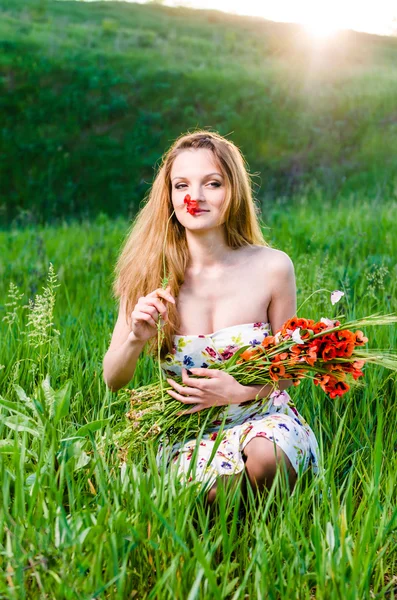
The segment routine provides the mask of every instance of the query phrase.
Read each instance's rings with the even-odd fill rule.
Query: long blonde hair
[[[133,220],[126,239],[115,267],[115,278],[113,284],[113,291],[115,298],[125,297],[126,306],[126,322],[131,326],[131,314],[139,298],[159,288],[165,275],[169,278],[170,293],[177,298],[189,260],[189,255],[184,226],[180,224],[173,212],[170,174],[174,160],[183,150],[204,148],[211,150],[226,180],[226,193],[220,216],[220,223],[224,222],[226,243],[231,248],[235,249],[245,245],[253,245],[269,246],[262,234],[259,219],[259,208],[254,204],[251,187],[251,178],[245,166],[245,160],[240,151],[233,143],[217,133],[204,130],[197,131],[180,135],[164,155],[145,204]],[[164,336],[160,351],[161,360],[172,350],[173,335],[180,330],[180,318],[174,303],[167,303],[168,321],[163,328]],[[157,335],[148,342],[148,352],[154,356],[157,351]],[[165,265],[166,273],[163,268],[163,257]]]

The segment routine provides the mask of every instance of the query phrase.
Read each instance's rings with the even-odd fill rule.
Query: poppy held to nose
[[[196,212],[200,210],[198,203],[196,200],[192,200],[189,194],[187,194],[184,199],[184,203],[187,204],[187,212],[192,215],[196,214]]]

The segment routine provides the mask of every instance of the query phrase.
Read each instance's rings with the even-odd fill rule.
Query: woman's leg
[[[255,436],[248,442],[243,451],[246,457],[246,461],[245,466],[252,489],[259,492],[266,488],[269,489],[275,477],[278,466],[285,462],[291,493],[297,480],[297,474],[292,465],[290,460],[283,450],[272,442],[272,441],[261,436]]]
[[[286,463],[290,488],[291,493],[297,480],[297,474],[291,463],[290,459],[280,447],[274,445],[272,441],[260,436],[251,439],[249,443],[245,446],[243,453],[246,459],[245,466],[246,474],[253,490],[256,491],[261,491],[266,488],[270,488],[276,473],[277,468],[282,462]],[[219,476],[217,480],[208,492],[207,499],[208,504],[211,505],[216,499],[216,495],[219,484],[232,486],[241,482],[241,486],[245,482],[246,478],[242,479],[244,470],[236,475],[229,475]],[[243,491],[243,497],[247,493]]]
[[[227,491],[234,491],[239,484],[244,474],[244,471],[241,472],[234,475],[224,475],[218,476],[217,481],[213,485],[208,492],[207,499],[208,504],[211,505],[216,499],[217,491],[219,484],[225,487]]]

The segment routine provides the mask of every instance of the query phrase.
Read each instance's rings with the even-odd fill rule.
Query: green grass
[[[314,480],[308,472],[299,478],[293,496],[288,496],[282,476],[258,507],[250,496],[247,516],[239,517],[239,492],[220,495],[217,515],[211,517],[205,509],[202,490],[160,478],[154,464],[154,448],[149,444],[144,454],[120,468],[113,433],[122,425],[126,406],[121,395],[108,392],[102,378],[102,359],[109,343],[117,312],[110,291],[111,271],[128,227],[127,221],[99,216],[96,220],[10,229],[0,232],[2,255],[0,285],[0,460],[1,486],[0,515],[0,597],[15,599],[32,598],[71,599],[177,598],[192,600],[198,598],[344,599],[396,598],[397,548],[396,377],[380,367],[366,368],[364,387],[332,402],[318,389],[306,382],[291,392],[300,412],[309,421],[318,439],[325,472]],[[314,294],[300,316],[349,318],[396,311],[397,242],[394,233],[395,198],[364,197],[334,206],[317,192],[291,198],[279,197],[264,216],[266,237],[273,246],[285,250],[295,262],[299,304],[317,288],[342,289],[346,295],[332,308],[328,293]],[[367,331],[371,348],[396,349],[397,327],[376,327]],[[130,386],[148,383],[157,374],[154,361],[143,353]],[[54,312],[39,319],[39,310],[16,308],[37,296],[36,305],[55,297]],[[12,306],[5,307],[10,281],[25,295]],[[49,263],[53,263],[55,274],[48,282]],[[27,324],[35,317],[35,330]]]
[[[0,189],[1,198],[0,215],[4,223],[55,222],[67,215],[94,215],[101,211],[113,216],[135,214],[152,181],[155,166],[172,141],[184,131],[198,127],[212,128],[229,137],[240,147],[256,177],[258,199],[270,205],[281,194],[290,195],[317,181],[327,198],[346,197],[364,188],[370,195],[389,196],[395,194],[397,175],[395,156],[397,149],[395,98],[397,90],[396,70],[397,40],[348,31],[322,49],[311,45],[301,27],[223,13],[117,2],[81,2],[45,0],[0,0],[0,110],[2,117]]]

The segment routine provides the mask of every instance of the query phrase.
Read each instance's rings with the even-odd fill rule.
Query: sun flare
[[[340,30],[348,28],[351,21],[351,16],[348,10],[342,10],[342,6],[336,2],[332,5],[330,5],[324,10],[324,5],[320,11],[314,3],[309,2],[301,6],[300,21],[308,34],[316,38],[328,38],[334,35]]]
[[[328,38],[334,35],[343,28],[331,22],[313,20],[312,22],[307,22],[303,24],[305,29],[308,34],[316,38]]]
[[[396,31],[397,5],[396,0],[378,0],[374,3],[366,3],[361,0],[298,0],[277,0],[277,2],[266,0],[260,3],[256,0],[192,0],[162,0],[165,4],[178,5],[185,5],[205,9],[214,9],[236,14],[258,16],[271,20],[282,22],[299,23],[306,29],[308,35],[314,38],[326,39],[336,34],[341,30],[350,29],[383,35],[390,35]],[[137,2],[146,2],[149,0],[133,0]]]

